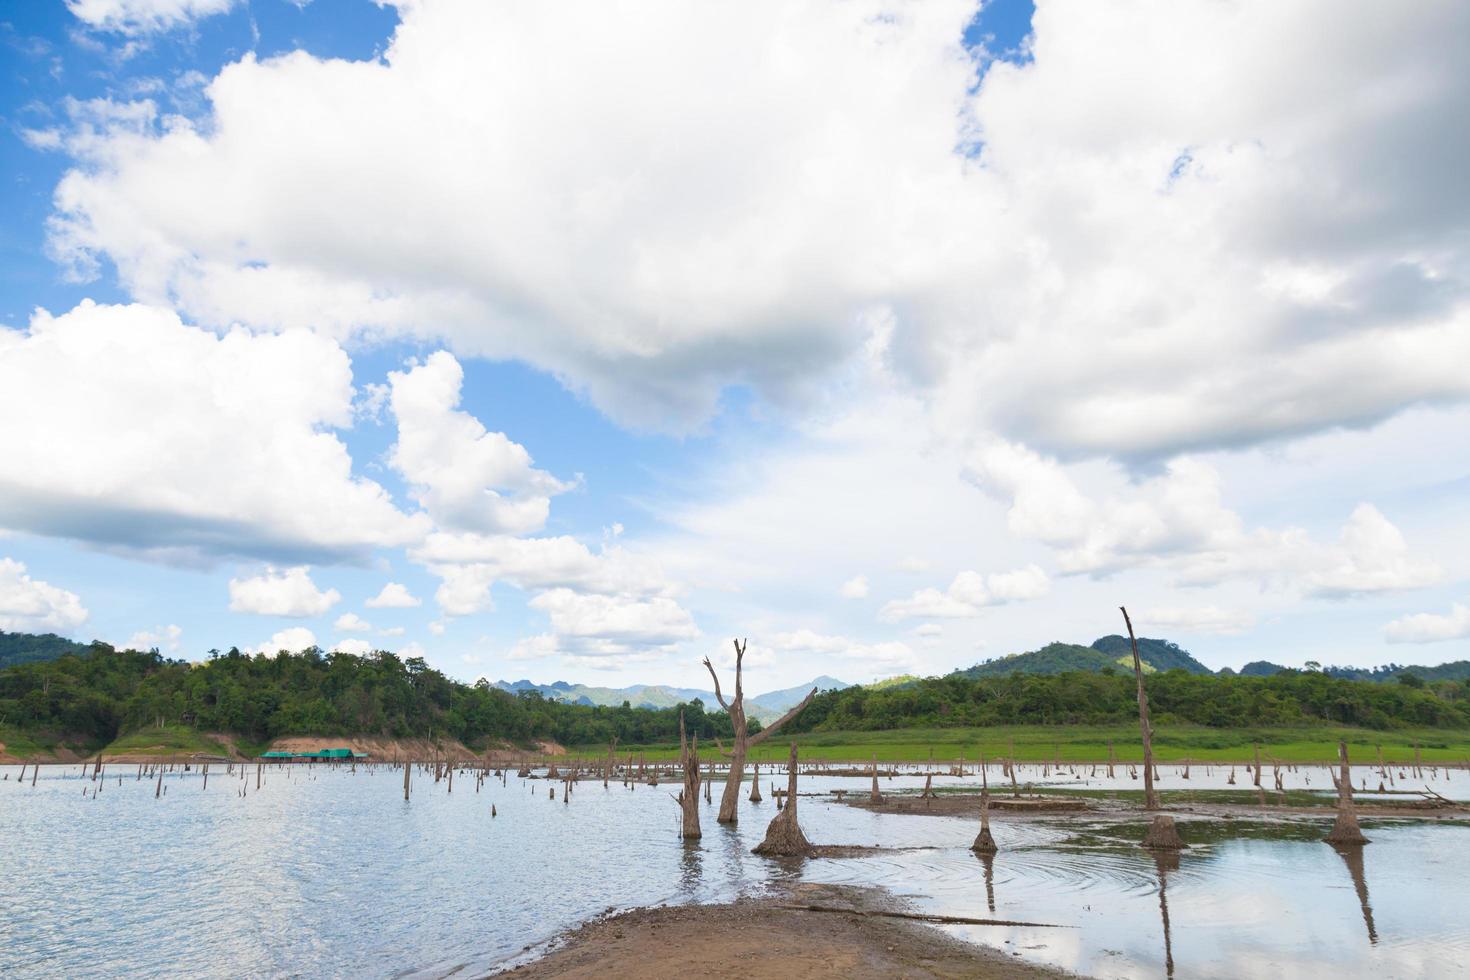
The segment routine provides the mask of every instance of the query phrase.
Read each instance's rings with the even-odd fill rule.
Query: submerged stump
[[[797,821],[797,774],[798,760],[796,744],[792,743],[790,751],[787,792],[784,807],[768,826],[765,838],[760,845],[753,849],[754,854],[769,856],[809,856],[812,852],[812,847],[805,837]]]
[[[1369,839],[1364,836],[1357,820],[1352,794],[1349,759],[1345,741],[1339,741],[1340,777],[1336,780],[1338,788],[1338,812],[1332,828],[1325,840],[1335,846],[1359,846],[1369,843]]]
[[[1173,816],[1160,814],[1154,816],[1149,829],[1142,843],[1142,847],[1158,850],[1180,850],[1188,847],[1179,836]]]

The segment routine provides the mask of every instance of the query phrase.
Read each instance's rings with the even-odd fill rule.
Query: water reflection
[[[1364,861],[1364,846],[1334,846],[1334,849],[1346,864],[1358,898],[1370,945],[1377,946],[1378,940],[1366,879]]]
[[[1178,871],[1180,864],[1180,858],[1177,851],[1167,850],[1154,850],[1153,854],[1158,880],[1158,894],[1164,941],[1165,963],[1166,975],[1171,978],[1174,976],[1174,961],[1172,951],[1172,939],[1167,898],[1167,875],[1169,871]]]
[[[983,874],[989,913],[993,916],[996,911],[996,904],[994,886],[994,870],[995,852],[979,852],[971,851],[983,863]]]

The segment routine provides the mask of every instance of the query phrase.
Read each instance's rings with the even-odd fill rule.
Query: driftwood
[[[743,656],[748,641],[733,641],[736,655],[736,677],[733,700],[727,701],[723,695],[717,674],[708,658],[703,661],[714,683],[716,698],[731,719],[734,736],[726,782],[717,819],[721,823],[733,823],[737,821],[738,799],[743,782],[745,762],[749,749],[763,742],[805,709],[817,692],[815,686],[803,700],[778,719],[754,735],[749,734],[745,712],[743,692]]]

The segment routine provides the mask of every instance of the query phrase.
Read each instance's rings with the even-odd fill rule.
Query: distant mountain
[[[1241,676],[1264,677],[1273,675],[1287,669],[1279,665],[1265,661],[1253,661],[1243,666],[1238,672]]]
[[[748,698],[747,703],[773,713],[773,717],[778,717],[800,702],[813,688],[821,691],[846,689],[852,685],[827,675],[823,675],[805,684]]]
[[[79,643],[54,634],[8,633],[0,630],[0,669],[21,664],[55,659],[68,654],[82,655],[90,649],[88,645]]]
[[[547,698],[572,703],[617,707],[627,701],[632,707],[667,708],[699,699],[710,712],[720,710],[717,698],[712,691],[655,685],[636,685],[620,688],[596,687],[560,681],[539,685],[528,679],[513,682],[497,681],[493,686],[512,693],[534,690]],[[822,676],[806,684],[747,698],[747,715],[764,723],[777,719],[798,702],[815,686],[820,690],[843,689],[851,685],[828,676]]]

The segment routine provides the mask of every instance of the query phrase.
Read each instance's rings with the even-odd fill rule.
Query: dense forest
[[[1100,671],[1074,671],[1050,674],[1014,673],[976,678],[955,674],[886,688],[858,687],[821,693],[789,727],[791,731],[846,730],[1034,724],[1090,724],[1137,720],[1136,689],[1132,671],[1108,666]],[[1412,674],[1389,684],[1338,678],[1322,672],[1286,670],[1268,677],[1201,675],[1177,669],[1152,673],[1145,681],[1154,724],[1189,723],[1219,727],[1297,725],[1327,722],[1381,729],[1408,726],[1470,728],[1470,682],[1450,681],[1426,682]]]
[[[88,650],[87,646],[54,634],[8,633],[0,630],[0,668],[21,664],[54,659],[63,655],[84,653]]]
[[[534,690],[511,695],[482,681],[474,686],[453,681],[418,658],[403,659],[385,651],[363,656],[309,650],[301,654],[249,655],[233,649],[198,663],[163,658],[158,652],[119,651],[97,642],[85,652],[0,670],[0,723],[102,744],[127,731],[155,724],[184,724],[203,731],[233,733],[260,743],[284,734],[367,734],[397,737],[449,737],[473,746],[488,739],[522,742],[550,738],[566,744],[601,744],[615,736],[628,745],[676,739],[681,708],[689,730],[705,739],[732,737],[730,718],[715,705],[709,713],[699,701],[662,709],[576,705],[547,699]]]

